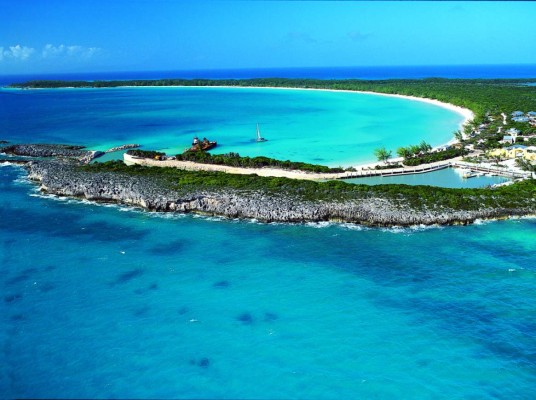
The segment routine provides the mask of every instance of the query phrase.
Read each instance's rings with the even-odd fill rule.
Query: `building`
[[[499,141],[499,143],[506,144],[511,144],[515,143],[515,138],[513,136],[509,135],[505,135],[501,141]]]
[[[517,116],[519,117],[514,117],[513,116],[512,121],[517,122],[528,122],[529,120],[529,118],[524,116]]]
[[[511,128],[507,130],[506,133],[512,136],[515,136],[519,134],[521,132],[517,129],[515,128]]]
[[[505,148],[492,150],[489,154],[492,156],[499,156],[504,158],[511,159],[522,158],[529,161],[536,161],[536,146],[513,145]]]

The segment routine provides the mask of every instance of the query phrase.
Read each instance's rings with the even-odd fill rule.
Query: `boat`
[[[264,142],[268,140],[266,139],[262,137],[261,138],[260,132],[259,125],[257,122],[256,138],[255,142]]]
[[[462,178],[466,179],[476,177],[477,175],[477,174],[470,170],[466,172],[462,175]]]
[[[215,141],[209,141],[206,137],[201,141],[196,137],[195,136],[192,142],[192,146],[188,149],[185,151],[207,151],[212,149],[217,146],[217,142]]]

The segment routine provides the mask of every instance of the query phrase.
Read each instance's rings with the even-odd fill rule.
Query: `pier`
[[[374,169],[373,167],[363,168],[356,171],[349,171],[338,175],[335,179],[345,179],[380,176],[381,177],[405,175],[427,173],[451,167],[456,167],[469,169],[473,172],[479,172],[493,174],[514,179],[519,178],[529,178],[532,174],[529,172],[517,172],[504,168],[483,166],[481,165],[465,162],[458,159],[443,161],[435,163],[425,164],[414,167],[406,167],[387,169]]]
[[[439,170],[447,168],[451,166],[451,162],[443,162],[441,163],[429,164],[413,167],[404,167],[389,169],[362,169],[355,171],[349,171],[338,175],[336,179],[346,179],[366,177],[382,176],[393,176],[425,173]]]

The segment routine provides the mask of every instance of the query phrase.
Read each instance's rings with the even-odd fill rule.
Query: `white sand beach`
[[[168,166],[188,170],[195,170],[216,171],[239,174],[256,174],[260,176],[285,177],[295,179],[308,179],[312,180],[333,179],[340,179],[348,176],[348,173],[334,174],[323,174],[284,170],[275,168],[244,168],[207,164],[200,164],[189,162],[173,160],[159,161],[147,159],[140,159],[125,155],[125,162],[128,163],[152,166]],[[357,93],[400,98],[434,105],[460,114],[464,119],[460,124],[460,130],[466,124],[470,122],[474,119],[474,113],[469,109],[432,99],[405,95],[381,93],[369,91],[362,91],[327,89],[305,88],[279,87],[263,87],[226,86],[223,85],[219,86],[148,86],[158,88],[194,87],[205,88],[230,88],[245,89],[294,90]],[[371,162],[363,164],[352,164],[353,167],[359,170],[363,170],[372,169],[381,162]],[[437,147],[441,147],[457,143],[457,139],[453,138],[449,142]],[[403,158],[392,158],[391,162],[400,162]],[[139,86],[128,86],[134,88]]]

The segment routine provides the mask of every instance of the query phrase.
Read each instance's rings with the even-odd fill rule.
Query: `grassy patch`
[[[127,166],[121,161],[110,161],[105,163],[97,163],[79,167],[80,169],[89,173],[105,172],[131,175],[148,176],[165,185],[180,191],[197,190],[222,190],[255,191],[270,194],[285,195],[308,201],[333,201],[356,200],[373,197],[387,199],[395,203],[404,204],[416,209],[428,208],[433,209],[474,210],[484,208],[536,207],[536,180],[527,180],[495,189],[486,188],[476,189],[456,189],[427,186],[414,186],[397,184],[379,185],[372,186],[351,184],[339,181],[318,182],[276,177],[262,177],[255,175],[243,175],[204,171],[187,171],[164,167]]]

